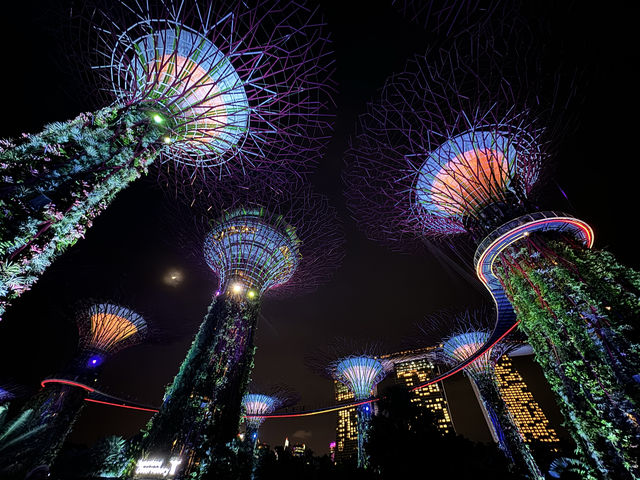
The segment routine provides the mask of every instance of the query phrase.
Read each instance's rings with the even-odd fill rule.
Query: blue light
[[[335,371],[337,375],[337,379],[348,387],[354,394],[356,400],[368,398],[371,394],[374,387],[385,375],[385,368],[381,361],[371,357],[361,356],[359,357],[349,357],[339,361],[335,367]]]
[[[95,368],[99,366],[103,363],[104,359],[102,356],[98,355],[92,355],[88,360],[86,365],[90,368]]]

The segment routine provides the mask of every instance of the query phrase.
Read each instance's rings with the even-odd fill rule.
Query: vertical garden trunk
[[[628,479],[639,477],[640,436],[638,366],[637,319],[640,312],[640,276],[635,272],[620,266],[610,254],[585,249],[566,240],[531,236],[525,245],[505,251],[498,260],[496,271],[514,308],[545,375],[556,395],[570,431],[580,452],[591,466],[591,478]]]
[[[145,172],[158,153],[158,142],[167,127],[151,119],[155,113],[141,106],[123,107],[108,107],[95,113],[82,114],[67,122],[50,124],[40,134],[22,136],[14,140],[0,140],[0,318],[10,301],[29,289],[54,259],[83,236],[95,217],[107,207],[117,193]]]
[[[527,475],[532,479],[544,480],[544,476],[538,467],[529,447],[524,441],[501,395],[494,375],[483,375],[477,374],[472,376],[472,380],[475,384],[492,423],[492,427],[498,440],[498,445],[508,458],[512,461],[519,473]]]
[[[229,442],[237,434],[240,422],[242,396],[246,390],[252,369],[255,350],[253,339],[259,312],[259,303],[235,299],[224,295],[214,300],[187,355],[171,386],[167,389],[161,409],[148,424],[141,446],[130,466],[130,474],[135,478],[146,478],[136,474],[135,462],[139,459],[163,459],[166,465],[172,458],[180,461],[175,478],[198,478],[207,471],[215,448]]]

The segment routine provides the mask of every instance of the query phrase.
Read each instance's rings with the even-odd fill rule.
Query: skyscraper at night
[[[356,406],[337,411],[338,415],[336,429],[335,461],[338,463],[357,458],[357,413]],[[337,381],[334,381],[335,393],[335,397],[338,404],[350,403],[354,401],[354,396],[345,385]]]
[[[387,379],[382,382],[383,386],[388,383],[402,385],[410,389],[415,386],[423,383],[440,373],[438,367],[429,358],[429,354],[436,347],[428,347],[419,349],[403,351],[383,355],[380,357],[391,364],[391,369]],[[437,383],[412,392],[412,401],[421,407],[429,409],[434,415],[439,429],[444,433],[454,432],[454,427],[444,389],[441,383]],[[356,406],[338,411],[338,416],[336,428],[336,439],[335,458],[336,462],[343,462],[355,457],[357,453],[357,417]],[[336,403],[341,404],[353,402],[354,396],[341,382],[334,382]]]
[[[389,375],[394,379],[395,383],[403,385],[410,389],[427,381],[440,373],[439,367],[428,357],[435,347],[427,347],[417,349],[398,352],[382,356],[393,364],[393,374]],[[444,433],[455,432],[444,388],[441,381],[427,387],[412,391],[412,402],[431,411],[435,416],[438,428]]]
[[[550,450],[557,451],[559,440],[557,433],[550,425],[549,421],[539,404],[534,397],[523,378],[513,364],[511,358],[505,354],[496,364],[495,371],[501,393],[511,415],[526,443],[541,442],[549,444]]]

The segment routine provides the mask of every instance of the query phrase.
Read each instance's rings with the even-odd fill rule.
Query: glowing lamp
[[[87,367],[91,368],[95,368],[99,366],[103,363],[104,359],[102,356],[98,355],[93,355],[88,359],[87,363]]]
[[[154,122],[158,124],[162,123],[164,120],[161,115],[157,114],[154,114],[153,117],[152,116]]]

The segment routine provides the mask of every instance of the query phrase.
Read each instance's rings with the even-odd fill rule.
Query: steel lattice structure
[[[199,255],[204,254],[207,263],[219,279],[218,294],[226,292],[252,297],[265,294],[274,295],[300,294],[312,290],[318,285],[327,281],[342,260],[344,239],[341,226],[335,210],[324,196],[315,193],[308,187],[291,185],[266,187],[252,183],[229,183],[227,192],[193,202],[191,209],[180,210],[176,216],[195,220],[195,224],[188,220],[185,230],[196,234],[186,233],[184,243]],[[216,218],[210,214],[221,210],[222,214]]]
[[[124,105],[145,103],[163,113],[172,128],[162,152],[162,161],[169,170],[192,180],[200,174],[215,178],[277,167],[295,171],[296,175],[318,160],[331,128],[328,112],[333,85],[329,77],[333,69],[328,38],[323,31],[324,23],[317,8],[308,8],[290,0],[261,0],[250,4],[235,0],[216,2],[188,2],[184,0],[163,0],[154,5],[140,0],[130,0],[124,8],[114,8],[109,4],[86,12],[79,24],[92,45],[90,49],[93,79],[107,99]]]
[[[147,331],[147,323],[141,315],[123,306],[109,303],[95,303],[84,308],[77,314],[77,322],[79,333],[79,343],[82,350],[102,355],[111,355],[122,349],[136,344],[142,341]]]
[[[436,32],[448,36],[457,35],[471,28],[477,28],[491,21],[494,16],[501,20],[505,19],[504,12],[497,12],[515,2],[464,0],[391,0],[392,5],[407,18],[421,26],[429,32]]]
[[[79,332],[78,350],[72,361],[61,371],[41,382],[42,389],[25,403],[19,414],[25,417],[25,427],[27,431],[33,430],[39,432],[34,438],[19,442],[10,450],[15,457],[9,461],[17,471],[25,474],[35,467],[41,465],[51,465],[55,459],[66,438],[71,432],[75,422],[81,412],[88,394],[93,392],[102,366],[107,357],[142,340],[147,332],[147,323],[139,314],[130,309],[114,303],[88,301],[76,312],[76,322]],[[8,464],[0,462],[0,472]]]
[[[283,224],[282,217],[271,218],[269,213],[261,209],[241,209],[223,215],[205,240],[205,253],[208,264],[219,276],[221,285],[231,285],[236,290],[240,289],[262,293],[270,288],[286,283],[294,274],[300,258],[299,246],[300,242],[295,233],[295,229],[289,225]]]
[[[360,117],[358,131],[347,154],[346,184],[350,210],[371,238],[392,243],[418,236],[442,237],[468,233],[479,239],[508,216],[527,208],[532,189],[540,177],[542,164],[552,152],[548,132],[538,126],[542,108],[521,92],[523,79],[508,75],[505,59],[492,51],[499,47],[494,40],[471,40],[474,49],[466,54],[461,41],[448,51],[435,51],[409,60],[404,72],[388,79],[378,99],[368,104],[367,112]]]
[[[521,473],[528,474],[533,478],[543,480],[544,478],[528,446],[525,442],[502,396],[495,373],[495,366],[500,357],[518,347],[522,344],[508,337],[492,347],[486,350],[472,362],[464,367],[464,371],[468,375],[485,415],[492,436],[507,457]],[[432,336],[441,337],[442,346],[433,356],[439,363],[450,366],[456,366],[473,357],[486,343],[490,336],[487,326],[487,314],[483,311],[467,311],[462,314],[454,315],[441,314],[431,316],[422,330]]]
[[[68,63],[90,69],[86,72],[99,92],[91,97],[102,101],[95,112],[83,114],[68,122],[49,125],[41,133],[0,141],[0,161],[3,179],[0,192],[5,212],[0,220],[0,316],[10,301],[25,293],[59,254],[83,236],[93,221],[121,190],[155,166],[173,197],[198,197],[203,190],[217,190],[224,179],[252,175],[255,179],[301,177],[316,164],[328,139],[330,124],[332,62],[320,12],[291,0],[261,0],[250,5],[242,0],[214,1],[160,0],[152,3],[140,0],[117,2],[97,0],[72,9],[78,35],[68,41],[70,51],[79,44],[88,47],[73,54]]]
[[[330,369],[335,379],[346,385],[354,395],[356,400],[361,400],[369,398],[372,394],[374,388],[385,376],[387,372],[383,362],[373,357],[363,356],[351,356],[339,360],[331,365]]]
[[[333,345],[334,353],[341,353],[338,358],[332,361],[328,365],[324,364],[324,373],[328,374],[336,381],[345,385],[354,396],[357,403],[357,413],[358,431],[357,446],[358,450],[357,455],[358,466],[364,468],[368,467],[369,459],[364,447],[366,442],[372,413],[372,407],[369,402],[362,402],[371,397],[376,386],[388,373],[390,366],[386,361],[379,359],[374,353],[379,349],[378,345],[373,344],[358,348],[347,354],[342,353],[349,345],[346,343],[342,345]],[[315,359],[311,359],[310,366],[321,367],[319,363],[324,354]]]

